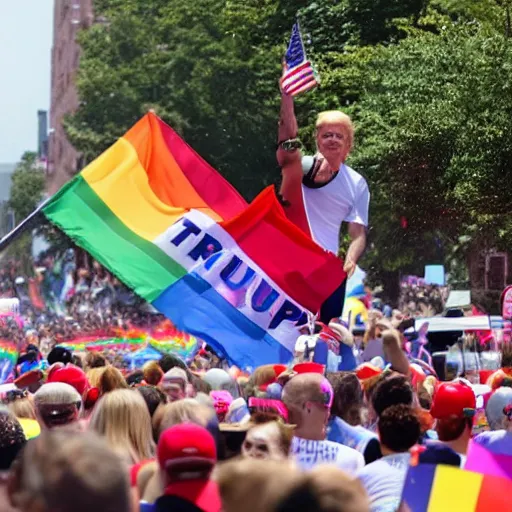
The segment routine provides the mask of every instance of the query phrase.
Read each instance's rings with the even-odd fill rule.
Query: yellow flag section
[[[197,210],[217,222],[225,219],[226,215],[236,215],[246,204],[234,189],[154,114],[148,114],[107,150],[60,190],[43,209],[45,216],[108,268],[113,269],[120,278],[146,300],[151,301],[187,272],[182,266],[168,257],[153,241],[190,210]]]

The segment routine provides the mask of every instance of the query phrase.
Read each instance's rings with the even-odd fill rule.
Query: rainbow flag
[[[150,112],[110,148],[61,189],[43,208],[44,215],[137,293],[168,317],[180,329],[208,342],[232,363],[245,369],[267,363],[289,362],[300,326],[341,283],[345,276],[338,259],[318,246],[287,220],[272,188],[266,189],[248,206],[233,187],[181,140],[173,130]]]
[[[480,474],[450,466],[423,464],[409,467],[402,495],[402,504],[398,511],[406,512],[445,512],[449,511],[466,512],[482,512],[511,510],[510,499],[512,491],[512,481],[501,477]]]
[[[11,341],[3,339],[0,342],[0,384],[2,384],[10,381],[13,376],[13,371],[15,367],[18,357],[18,351],[15,344]]]

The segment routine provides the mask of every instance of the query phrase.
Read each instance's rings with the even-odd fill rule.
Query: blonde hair
[[[118,389],[105,394],[95,406],[90,421],[89,428],[104,436],[111,447],[126,458],[129,463],[137,463],[150,458],[154,456],[154,444],[152,438],[151,419],[144,399],[136,390]]]
[[[19,398],[8,404],[9,410],[18,418],[27,419],[31,419],[36,420],[36,416],[33,404],[31,398],[27,397],[23,398]]]
[[[100,381],[103,374],[107,368],[106,366],[101,366],[103,367],[97,367],[89,369],[86,373],[87,379],[92,387],[99,388],[100,386]]]
[[[354,138],[354,127],[351,118],[346,114],[338,110],[332,110],[330,111],[325,111],[318,114],[316,122],[316,128],[317,132],[322,126],[329,124],[334,125],[338,125],[342,126],[347,133],[348,150],[352,149]]]
[[[130,500],[128,474],[119,459],[98,436],[86,432],[79,435],[66,429],[58,430],[42,432],[40,436],[29,443],[20,458],[19,463],[12,471],[12,477],[9,493],[16,510],[36,510],[45,511],[58,510],[64,512],[84,512],[92,510],[129,512]]]
[[[206,428],[207,423],[215,414],[213,409],[203,405],[194,399],[187,398],[167,404],[161,408],[160,424],[155,426],[159,435],[164,431],[173,426],[185,423],[193,423]]]

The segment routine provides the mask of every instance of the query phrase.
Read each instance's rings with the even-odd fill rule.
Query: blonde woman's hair
[[[161,408],[159,421],[159,425],[153,425],[159,436],[164,431],[173,426],[185,423],[191,423],[206,427],[209,421],[215,414],[213,409],[203,405],[194,399],[187,398],[167,404]]]
[[[338,110],[328,111],[320,112],[317,117],[316,124],[316,128],[317,130],[324,125],[328,124],[339,125],[343,127],[347,133],[348,139],[348,147],[349,151],[353,146],[354,134],[354,127],[351,118],[346,114]]]
[[[119,389],[110,392],[101,397],[94,409],[90,421],[89,428],[104,436],[112,449],[124,456],[128,463],[138,463],[154,456],[154,444],[152,438],[151,419],[145,402],[140,393],[135,390],[125,389]]]
[[[107,368],[106,366],[101,366],[103,367],[97,367],[89,369],[86,373],[87,379],[91,386],[99,389],[100,385],[100,380],[103,374]]]
[[[35,420],[36,416],[34,408],[32,401],[28,396],[24,398],[19,398],[8,404],[9,410],[18,418],[27,419],[31,419]]]

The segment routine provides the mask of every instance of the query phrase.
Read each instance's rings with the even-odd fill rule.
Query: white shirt
[[[376,461],[369,464],[360,470],[356,475],[364,485],[370,499],[370,506],[371,512],[395,512],[399,506],[407,472],[410,460],[410,453],[401,453],[386,456]]]
[[[333,464],[350,474],[355,475],[365,464],[363,455],[357,451],[342,444],[326,440],[309,440],[297,437],[294,437],[291,446],[291,452],[301,469],[308,470],[319,464]]]
[[[370,196],[368,186],[365,179],[358,173],[344,164],[341,164],[339,172],[333,180],[326,185],[314,189],[302,186],[304,204],[313,240],[323,248],[337,254],[339,247],[339,235],[341,227],[343,221],[360,224],[364,226],[368,225],[368,212]]]

